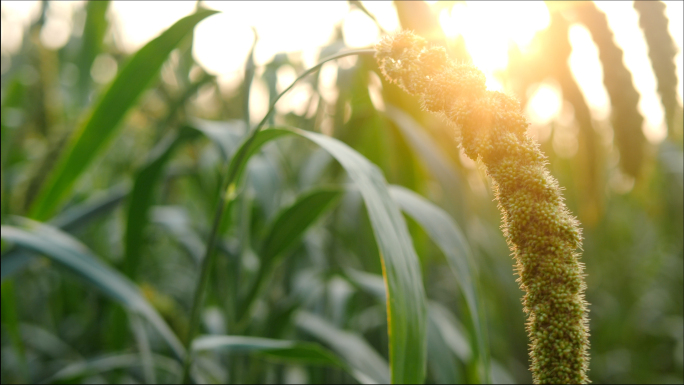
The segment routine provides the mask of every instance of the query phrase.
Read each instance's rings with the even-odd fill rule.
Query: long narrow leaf
[[[60,370],[44,382],[47,383],[65,383],[74,382],[75,379],[88,375],[99,374],[118,369],[126,369],[141,366],[143,363],[139,354],[119,354],[93,359],[87,361],[79,362],[69,365]],[[180,372],[180,368],[177,362],[163,356],[157,355],[153,355],[155,367],[177,376]]]
[[[54,226],[66,231],[72,231],[80,228],[87,224],[94,219],[109,212],[118,206],[129,193],[130,189],[127,185],[117,185],[108,190],[100,196],[94,197],[59,214],[50,221],[50,225]],[[1,281],[20,272],[36,259],[36,254],[26,249],[18,248],[13,248],[2,254],[1,267]]]
[[[249,315],[249,310],[263,288],[273,269],[288,250],[294,246],[317,219],[341,196],[342,190],[333,188],[317,189],[303,194],[290,206],[282,210],[270,226],[264,239],[259,255],[261,260],[261,264],[256,278],[239,313],[245,321]]]
[[[423,383],[425,374],[427,317],[426,301],[418,258],[415,251],[405,222],[398,208],[390,197],[385,180],[380,170],[357,152],[345,144],[331,137],[294,128],[271,128],[258,133],[248,149],[239,149],[236,154],[245,153],[247,159],[264,144],[277,138],[288,135],[296,135],[307,139],[319,145],[332,155],[345,169],[363,197],[381,256],[385,284],[388,289],[388,326],[391,379],[393,383]],[[236,161],[235,156],[228,170],[241,175],[247,162]],[[236,186],[230,186],[228,193],[234,193]]]
[[[36,219],[44,220],[50,217],[67,196],[77,179],[92,162],[95,157],[104,150],[106,144],[112,139],[124,116],[135,104],[138,98],[154,78],[169,54],[193,29],[198,22],[217,12],[208,10],[199,10],[198,12],[181,19],[159,36],[140,49],[120,72],[84,122],[73,134],[64,152],[36,200],[31,210],[31,216]]]
[[[456,223],[442,210],[414,192],[399,186],[390,186],[390,193],[393,200],[410,216],[419,223],[443,252],[453,272],[457,279],[457,283],[463,292],[472,320],[476,336],[478,350],[480,357],[484,379],[486,380],[489,374],[489,354],[482,305],[479,299],[477,279],[478,274],[473,261],[471,251],[465,238]]]
[[[330,346],[336,352],[353,368],[367,377],[360,382],[367,383],[389,383],[389,369],[386,361],[361,337],[353,333],[337,329],[322,318],[310,313],[302,311],[296,314],[295,321],[298,327]]]
[[[88,99],[88,94],[91,89],[91,67],[96,57],[101,51],[103,40],[109,24],[106,15],[111,1],[94,1],[86,3],[86,17],[84,26],[79,54],[76,63],[79,69],[79,78],[78,82],[79,102],[84,106]]]
[[[346,369],[346,366],[332,353],[317,344],[302,342],[243,336],[208,335],[197,337],[193,342],[192,346],[193,352],[198,352],[212,350],[221,350],[234,352],[255,353],[260,353],[282,361],[292,362],[310,365],[326,365],[338,367]]]
[[[443,187],[445,191],[445,195],[450,198],[444,204],[450,204],[455,212],[460,214],[463,210],[462,205],[462,182],[455,168],[445,152],[438,144],[411,116],[400,109],[388,104],[386,107],[386,114],[395,124],[404,137],[406,142],[425,164],[426,168],[432,175]]]
[[[364,200],[382,259],[383,273],[385,284],[388,289],[388,325],[391,378],[393,383],[420,383],[424,382],[426,355],[426,301],[419,262],[404,220],[398,208],[390,198],[385,180],[378,168],[351,148],[336,139],[319,134],[297,130],[292,130],[297,134],[311,140],[327,150],[345,169],[359,190]]]
[[[119,273],[100,262],[86,247],[67,234],[53,227],[24,219],[19,219],[23,227],[7,226],[1,226],[1,236],[3,240],[13,243],[21,247],[43,254],[73,271],[108,296],[130,310],[139,314],[150,322],[172,348],[177,358],[182,359],[185,353],[179,340],[161,317],[143,296],[135,284]]]
[[[342,190],[334,188],[326,188],[322,189],[317,189],[306,193],[299,197],[295,203],[285,209],[279,214],[270,227],[263,243],[263,246],[260,254],[262,258],[270,260],[287,251],[303,234],[314,221],[334,202],[340,197]]]
[[[196,133],[196,130],[182,130],[181,133],[171,134],[163,139],[152,151],[148,163],[138,171],[130,197],[129,201],[125,237],[125,248],[124,271],[127,276],[134,277],[139,261],[144,238],[144,231],[149,221],[148,214],[152,201],[154,189],[162,174],[163,169],[174,151],[181,143],[190,138],[190,133]]]

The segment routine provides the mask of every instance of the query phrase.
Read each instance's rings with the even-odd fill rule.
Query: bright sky
[[[238,81],[249,50],[254,41],[253,26],[259,38],[255,51],[255,60],[258,67],[268,63],[278,51],[301,52],[306,66],[313,65],[320,47],[328,42],[334,32],[334,26],[341,22],[345,43],[351,47],[367,47],[377,41],[381,33],[369,17],[357,10],[350,13],[348,2],[241,2],[208,2],[204,5],[222,11],[200,23],[196,28],[194,52],[196,58],[206,71],[218,75],[221,83],[229,84]],[[469,1],[442,10],[438,17],[447,37],[463,36],[474,62],[487,75],[488,87],[496,90],[502,87],[492,74],[507,65],[507,48],[512,41],[524,50],[538,30],[545,28],[550,20],[543,2],[487,2]],[[641,95],[639,108],[646,119],[644,130],[650,141],[657,142],[666,136],[662,110],[643,35],[638,25],[638,16],[630,1],[597,2],[599,8],[605,12],[618,44],[623,49],[625,64],[631,70],[635,84]],[[156,2],[150,1],[113,1],[110,17],[119,28],[113,42],[128,52],[136,50],[180,18],[193,12],[195,1]],[[587,30],[581,26],[572,26],[569,36],[573,47],[570,66],[589,103],[595,118],[605,118],[610,110],[608,97],[602,83],[602,72],[597,51]],[[38,15],[39,5],[37,1],[2,1],[2,51],[14,52],[19,48],[21,29]],[[66,44],[73,22],[71,16],[72,8],[83,6],[83,2],[51,2],[49,22],[40,37],[48,47],[58,48]],[[543,83],[532,96],[528,111],[539,124],[561,116],[562,105],[557,85]],[[681,102],[682,88],[682,2],[666,2],[670,30],[680,50],[676,60],[679,77],[678,91]],[[364,1],[366,8],[375,15],[384,29],[391,32],[400,28],[393,3]],[[312,90],[299,90],[300,98]]]

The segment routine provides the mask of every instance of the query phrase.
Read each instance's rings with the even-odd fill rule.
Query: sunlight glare
[[[528,101],[525,107],[525,115],[529,118],[530,126],[528,132],[540,143],[547,141],[551,134],[552,127],[550,123],[554,120],[558,121],[560,117],[563,106],[562,93],[559,84],[553,79],[547,79],[547,80],[535,86],[530,87],[532,92],[528,92],[529,96]]]
[[[237,71],[242,73],[254,39],[254,35],[247,24],[238,22],[224,13],[220,13],[211,16],[197,25],[195,29],[193,44],[193,56],[208,73],[216,75]],[[232,36],[219,42],[218,36]]]
[[[589,32],[586,27],[579,25],[572,25],[569,29],[569,39],[572,49],[568,62],[571,72],[582,92],[592,113],[593,118],[597,120],[603,120],[608,118],[611,110],[608,95],[603,84],[603,69],[599,57],[598,49],[594,43]]]
[[[395,6],[394,6],[393,2],[385,1],[362,1],[363,4],[368,11],[373,15],[384,30],[388,32],[394,32],[400,30],[400,24]]]
[[[342,28],[344,40],[346,45],[352,48],[359,48],[370,47],[378,41],[380,32],[374,21],[361,11],[357,9],[352,9],[345,17]]]
[[[511,44],[515,44],[523,49],[528,46],[536,32],[545,28],[549,22],[549,14],[544,4],[540,2],[509,2],[503,1],[481,2],[469,1],[464,4],[460,3],[455,4],[448,15],[443,12],[440,16],[440,23],[447,37],[454,38],[462,34],[474,64],[486,74],[488,87],[500,90],[501,86],[494,78],[494,72],[506,68],[508,61],[508,49]]]
[[[336,85],[337,81],[338,64],[333,61],[331,61],[324,64],[321,68],[319,74],[318,90],[324,100],[330,105],[335,105],[338,95],[338,89]]]
[[[684,2],[680,1],[666,1],[666,14],[669,20],[668,27],[671,35],[675,41],[678,51],[675,60],[678,77],[678,84],[677,88],[679,104],[682,104],[684,88],[684,77],[682,75],[684,68],[683,58],[684,54],[682,49],[684,37]]]
[[[547,124],[549,123],[560,114],[562,103],[561,91],[559,86],[557,84],[549,82],[546,82],[539,84],[527,103],[527,114],[533,122],[540,124]]]
[[[116,16],[110,19],[119,28],[115,29],[121,34],[116,42],[124,51],[130,53],[139,49],[150,40],[157,36],[163,31],[172,25],[181,18],[190,14],[194,11],[195,5],[195,1],[183,1],[165,2],[162,7],[158,1],[113,1],[110,6],[109,12]]]
[[[31,22],[39,17],[40,13],[41,5],[39,1],[1,1],[2,13],[2,22],[0,26],[1,34],[1,49],[3,53],[12,54],[16,54],[21,47],[22,41],[22,35],[24,30]]]
[[[658,143],[666,137],[667,131],[664,120],[664,113],[657,90],[657,83],[648,55],[648,48],[642,31],[639,26],[639,16],[631,2],[596,2],[597,7],[606,13],[608,23],[614,34],[614,40],[624,53],[623,60],[632,77],[635,87],[640,95],[638,107],[639,111],[644,118],[643,131],[647,139],[653,143]]]
[[[264,65],[271,61],[278,52],[310,51],[328,43],[334,31],[335,25],[343,19],[349,7],[346,2],[309,2],[297,1],[285,2],[269,1],[260,2],[238,1],[225,2],[206,1],[204,6],[221,11],[230,18],[230,22],[247,30],[252,26],[257,30],[258,40],[255,50],[255,62],[257,66]],[[219,48],[230,39],[244,39],[245,34],[235,35],[224,31],[214,36],[211,42],[207,43]],[[225,68],[225,72],[234,71],[238,68]],[[242,52],[236,53],[241,56]]]

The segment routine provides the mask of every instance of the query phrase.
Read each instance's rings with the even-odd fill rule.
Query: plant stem
[[[349,51],[328,57],[316,65],[308,69],[297,78],[283,91],[276,97],[267,113],[258,125],[249,133],[244,145],[242,145],[228,166],[227,175],[222,184],[219,201],[216,208],[210,233],[201,267],[200,276],[197,283],[192,304],[188,333],[184,345],[187,352],[183,368],[182,384],[190,384],[190,370],[192,359],[192,353],[191,344],[198,327],[202,305],[211,267],[213,263],[216,240],[226,207],[236,197],[238,172],[241,168],[242,163],[247,160],[246,156],[249,152],[250,147],[259,132],[275,109],[275,105],[282,96],[291,89],[300,80],[321,68],[326,62],[347,56],[368,54],[374,55],[376,50],[370,49]]]

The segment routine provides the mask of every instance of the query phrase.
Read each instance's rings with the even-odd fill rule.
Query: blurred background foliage
[[[254,61],[258,35],[234,85],[225,88],[195,60],[191,23],[173,41],[160,38],[131,56],[112,41],[119,33],[105,1],[73,6],[74,27],[60,48],[48,47],[40,34],[52,33],[53,4],[42,1],[38,15],[22,30],[18,49],[2,49],[2,216],[3,231],[2,258],[2,382],[176,382],[181,369],[167,343],[187,334],[192,297],[227,161],[233,156],[247,128],[262,118],[269,104],[308,64],[298,52],[279,52],[262,65]],[[682,111],[675,57],[678,52],[662,2],[634,2],[660,99],[664,124],[660,138],[649,139],[638,91],[605,15],[593,2],[547,3],[549,21],[524,50],[511,45],[506,68],[495,73],[502,90],[517,96],[526,112],[549,83],[561,99],[558,113],[543,123],[532,117],[531,131],[548,157],[550,171],[562,184],[567,204],[583,225],[591,335],[591,378],[594,383],[679,383],[683,382],[683,174]],[[379,254],[365,205],[342,167],[324,150],[295,137],[267,143],[249,162],[245,180],[221,230],[217,256],[201,318],[201,334],[264,337],[270,342],[206,339],[197,360],[198,376],[208,382],[352,382],[387,379],[387,320]],[[420,111],[419,103],[382,78],[371,55],[333,61],[303,80],[279,105],[269,122],[321,133],[346,143],[381,169],[388,183],[412,190],[442,208],[461,229],[479,275],[479,303],[487,317],[475,325],[465,297],[470,289],[453,275],[439,241],[417,217],[406,217],[429,300],[427,383],[483,382],[476,338],[478,325],[488,332],[492,382],[530,383],[521,298],[490,187],[482,170],[459,151],[452,128],[438,117]],[[471,61],[470,49],[461,35],[445,33],[438,19],[445,9],[454,16],[463,2],[394,2],[399,25],[446,47],[453,60]],[[572,27],[588,31],[598,53],[610,111],[598,117],[570,67]],[[348,49],[342,26],[337,24],[328,44],[318,51],[317,60]],[[51,254],[84,252],[83,244],[99,262],[93,266]],[[376,20],[363,2],[349,1],[348,11]],[[77,132],[94,132],[80,151],[74,143]],[[138,314],[149,314],[146,303],[164,318],[142,322]],[[133,281],[136,290],[118,284],[110,273]],[[17,228],[31,229],[32,238],[14,238]],[[273,340],[302,341],[294,345],[273,344]],[[8,15],[3,7],[3,35]],[[393,198],[406,193],[394,187]],[[232,346],[227,352],[210,346]]]

